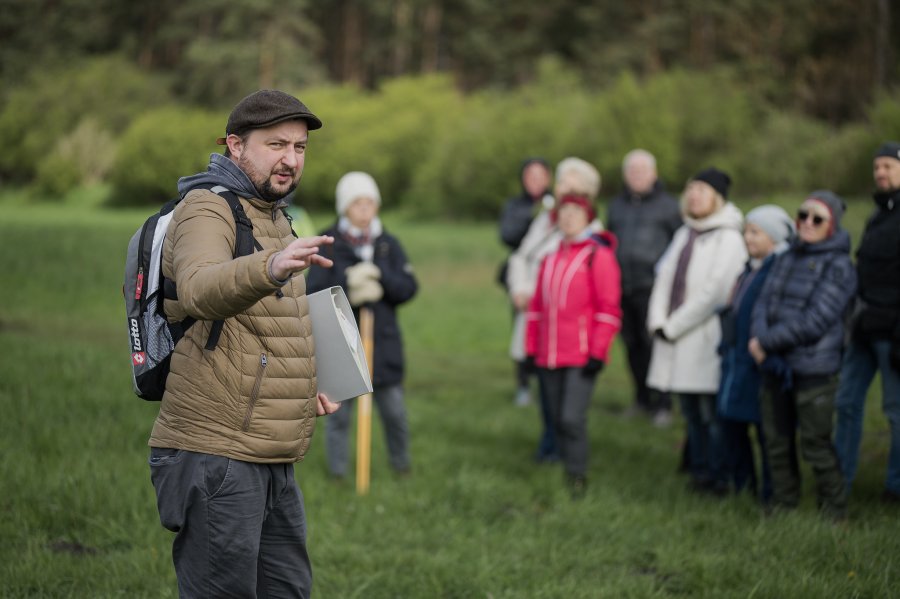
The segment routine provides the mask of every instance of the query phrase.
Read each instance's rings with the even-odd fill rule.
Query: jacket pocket
[[[256,376],[249,400],[246,414],[242,426],[242,430],[246,432],[249,428],[250,423],[255,405],[259,395],[267,364],[267,357],[265,353],[260,355],[260,362],[258,367]]]

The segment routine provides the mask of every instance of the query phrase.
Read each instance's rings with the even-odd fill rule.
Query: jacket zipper
[[[265,369],[267,365],[267,357],[264,352],[260,357],[260,363],[252,390],[246,415],[241,429],[246,432],[249,428],[251,417],[260,391]]]

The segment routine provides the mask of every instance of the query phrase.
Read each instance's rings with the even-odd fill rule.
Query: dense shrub
[[[740,93],[726,91],[734,87],[727,73],[713,74],[669,73],[644,83],[625,73],[610,87],[599,93],[586,89],[575,76],[552,61],[544,63],[535,83],[516,91],[478,93],[465,99],[464,117],[456,126],[447,129],[434,145],[428,157],[415,176],[411,194],[419,198],[414,206],[427,215],[495,217],[505,196],[519,191],[518,169],[523,157],[541,155],[553,162],[574,154],[598,166],[603,179],[602,195],[607,197],[617,192],[621,185],[621,162],[626,152],[640,146],[657,155],[661,175],[678,189],[688,176],[711,163],[730,170],[737,164],[733,149],[741,146],[736,139],[747,139],[754,125],[752,102]]]
[[[800,193],[825,186],[848,196],[865,195],[871,188],[871,155],[884,139],[900,139],[900,104],[887,95],[877,100],[864,121],[837,128],[815,119],[774,107],[727,69],[704,72],[672,70],[642,80],[626,71],[601,90],[593,89],[559,60],[545,58],[532,82],[516,89],[488,89],[462,96],[448,76],[398,78],[371,92],[348,86],[327,86],[293,91],[325,122],[322,130],[312,132],[298,204],[317,211],[332,211],[336,180],[349,170],[366,170],[378,180],[386,209],[398,208],[423,217],[494,219],[506,197],[519,191],[518,171],[523,158],[541,155],[553,163],[573,154],[596,164],[603,175],[602,198],[610,197],[622,187],[621,160],[628,151],[639,146],[656,154],[661,175],[671,191],[678,193],[690,175],[712,164],[732,173],[734,196]],[[32,79],[22,88],[10,91],[0,112],[0,140],[15,151],[0,154],[0,178],[38,182],[42,191],[52,196],[80,184],[105,178],[113,184],[115,202],[158,202],[174,195],[177,178],[203,169],[227,118],[227,111],[201,112],[158,101],[164,91],[120,60],[97,60],[66,73]]]
[[[59,140],[50,154],[38,164],[35,182],[38,189],[44,197],[60,198],[75,187],[99,183],[105,179],[112,165],[116,151],[116,143],[111,133],[100,126],[95,118],[87,117],[70,133]]]
[[[171,106],[146,113],[131,125],[120,140],[118,152],[110,174],[113,191],[111,200],[113,204],[158,203],[177,195],[177,179],[205,170],[212,152],[221,151],[221,147],[215,144],[215,139],[221,135],[227,115]]]
[[[385,205],[395,207],[411,201],[405,193],[422,160],[438,142],[438,133],[454,112],[458,112],[461,100],[448,78],[430,77],[396,79],[385,86],[377,93],[366,93],[352,87],[332,87],[315,89],[297,95],[324,121],[323,129],[311,133],[304,176],[298,194],[298,200],[308,208],[332,210],[334,205],[334,190],[338,179],[349,170],[362,170],[371,173],[378,182]]]
[[[38,70],[21,86],[9,91],[0,110],[0,143],[7,151],[0,153],[0,177],[16,182],[32,182],[40,164],[56,147],[59,141],[71,133],[87,118],[93,119],[100,128],[118,136],[137,115],[151,107],[164,103],[169,94],[156,78],[141,72],[129,62],[115,57],[106,57],[71,65],[63,71],[49,72]]]

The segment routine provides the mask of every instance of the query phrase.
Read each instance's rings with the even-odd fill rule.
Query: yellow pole
[[[371,436],[372,394],[366,394],[357,398],[357,452],[356,487],[358,495],[364,495],[368,492],[370,476]],[[371,379],[373,373],[374,337],[374,315],[370,307],[361,307],[360,312],[360,332]]]

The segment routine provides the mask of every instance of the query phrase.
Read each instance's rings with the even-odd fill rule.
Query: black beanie
[[[900,142],[888,141],[881,145],[876,152],[873,158],[884,157],[889,157],[900,161]]]
[[[696,174],[691,180],[701,181],[713,187],[722,197],[727,199],[728,192],[731,182],[731,178],[725,173],[713,167],[709,167]]]

